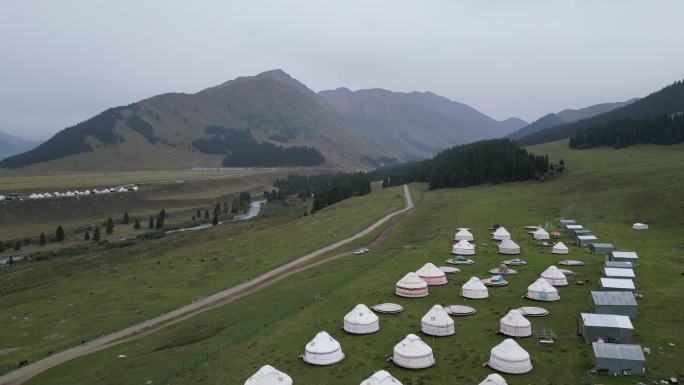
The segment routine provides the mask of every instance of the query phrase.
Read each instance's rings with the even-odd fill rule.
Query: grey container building
[[[590,300],[593,312],[600,314],[611,314],[627,316],[630,320],[634,320],[637,318],[638,304],[632,293],[627,291],[592,291],[590,295]]]
[[[577,224],[576,223],[576,221],[572,219],[560,219],[559,222],[559,226],[564,227],[567,225]]]
[[[609,314],[581,313],[579,321],[579,330],[585,341],[590,343],[600,338],[609,339],[619,342],[628,342],[632,340],[633,336],[633,326],[628,316],[621,315]]]
[[[592,343],[594,367],[598,372],[613,375],[635,375],[644,373],[645,358],[641,345],[602,343]]]
[[[628,251],[612,251],[609,255],[609,260],[613,261],[626,262],[631,262],[635,267],[638,260],[638,256],[636,252]]]
[[[611,278],[601,277],[598,282],[598,289],[601,291],[624,291],[633,292],[636,288],[636,287],[632,279],[615,278]]]
[[[575,243],[577,247],[585,247],[596,242],[598,242],[598,238],[596,236],[592,235],[582,235],[575,237]]]
[[[593,243],[589,245],[590,252],[593,254],[597,254],[604,255],[613,252],[614,248],[614,246],[610,243]]]
[[[636,276],[633,270],[634,269],[622,268],[604,267],[603,272],[603,277],[616,278],[629,278],[633,279],[637,277]]]
[[[618,261],[614,261],[606,260],[604,263],[604,267],[611,268],[622,268],[631,269],[635,266],[630,262]]]

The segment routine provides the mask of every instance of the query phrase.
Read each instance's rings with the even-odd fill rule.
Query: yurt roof
[[[461,240],[455,244],[455,247],[459,248],[474,249],[475,247],[474,245],[469,242],[465,240]]]
[[[502,240],[499,245],[499,248],[507,248],[505,249],[514,248],[519,248],[519,245],[510,239],[504,239],[506,240]]]
[[[466,228],[460,228],[456,234],[456,236],[472,236],[472,233]]]
[[[558,242],[552,246],[554,247],[552,248],[563,249],[567,250],[569,248],[562,242]]]
[[[420,288],[427,287],[427,283],[422,279],[414,272],[409,272],[403,277],[398,281],[397,285],[407,288]]]
[[[484,379],[479,385],[507,385],[507,383],[504,378],[500,375],[496,373],[492,374],[491,374]]]
[[[388,372],[384,370],[381,370],[376,372],[371,376],[362,382],[361,385],[403,385]]]
[[[508,338],[502,342],[491,349],[491,355],[505,361],[517,362],[518,361],[525,361],[530,359],[529,353],[522,348],[515,340]]]
[[[325,331],[320,331],[306,346],[306,350],[313,353],[328,353],[333,352],[340,349],[340,344]]]
[[[269,365],[263,366],[253,375],[245,382],[245,385],[287,385],[292,384],[292,379],[288,375],[284,373],[279,371],[273,367]]]
[[[500,320],[507,325],[518,327],[524,327],[532,325],[529,320],[526,319],[518,309],[512,309]]]
[[[344,320],[349,323],[354,324],[359,324],[363,325],[375,323],[379,320],[378,316],[371,311],[365,304],[359,304],[354,307],[354,309],[345,315]]]
[[[435,264],[430,263],[426,263],[425,265],[416,271],[417,276],[428,277],[440,277],[445,276],[445,273],[434,265]]]
[[[454,322],[443,307],[440,305],[435,305],[422,317],[421,322],[431,325],[453,325]]]
[[[559,279],[565,278],[565,276],[556,266],[552,265],[547,268],[544,272],[542,272],[541,276],[546,278]]]
[[[616,328],[627,329],[633,329],[633,326],[628,316],[622,315],[607,314],[587,313],[581,313],[582,322],[585,326],[598,327]]]
[[[538,278],[534,283],[529,286],[528,287],[528,291],[532,291],[539,292],[543,291],[550,292],[557,292],[557,289],[546,281],[546,280],[542,278]]]
[[[498,235],[510,235],[510,233],[504,228],[506,227],[498,227],[494,232],[493,234]]]
[[[486,286],[482,283],[480,279],[476,277],[471,277],[463,286],[464,289],[475,290],[487,290]]]
[[[544,229],[540,227],[539,229],[538,227],[538,229],[534,231],[534,234],[540,235],[543,234],[547,234],[548,236],[548,232]]]
[[[432,353],[432,349],[416,335],[412,334],[409,334],[401,341],[395,346],[395,351],[403,356],[412,357],[424,356],[428,355]]]

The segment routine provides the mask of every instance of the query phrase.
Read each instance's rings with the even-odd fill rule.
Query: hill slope
[[[430,157],[441,150],[455,145],[483,139],[501,137],[525,125],[525,121],[513,117],[503,121],[497,121],[469,106],[429,92],[416,92],[406,93],[394,92],[382,89],[367,89],[354,91],[344,88],[319,92],[343,118],[352,129],[378,147],[383,147],[393,152],[406,155],[401,158],[406,160]]]
[[[20,153],[30,150],[38,145],[42,142],[34,141],[29,141],[19,137],[5,133],[0,130],[0,159],[1,159]]]
[[[634,102],[639,98],[634,98],[624,102],[604,103],[595,105],[579,109],[567,109],[557,113],[551,113],[546,115],[532,123],[508,135],[507,138],[517,140],[550,127],[556,126],[567,123],[572,123],[582,119],[589,118],[605,112],[607,112]]]
[[[567,138],[580,129],[594,126],[606,123],[612,120],[628,118],[636,119],[649,117],[671,113],[684,111],[684,82],[678,81],[633,103],[621,107],[595,116],[572,123],[568,123],[550,127],[523,137],[518,140],[521,145],[530,145],[554,141]]]

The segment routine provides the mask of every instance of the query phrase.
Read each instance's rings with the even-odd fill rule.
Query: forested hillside
[[[684,142],[684,114],[677,113],[642,119],[624,119],[612,120],[605,124],[578,130],[569,140],[569,147],[576,149],[583,149],[604,146],[612,146],[617,149],[640,143],[645,144],[654,144],[669,145]]]
[[[359,172],[357,173],[350,173],[328,174],[311,176],[295,175],[290,175],[285,179],[276,181],[273,185],[278,188],[286,195],[296,195],[300,198],[305,199],[313,196],[314,200],[311,212],[313,213],[318,210],[353,196],[360,196],[365,195],[371,192],[370,177],[367,173]]]

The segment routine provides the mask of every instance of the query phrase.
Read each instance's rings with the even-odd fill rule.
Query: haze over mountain
[[[35,147],[41,143],[41,141],[31,141],[21,138],[17,136],[8,134],[0,131],[0,159],[1,159],[17,154],[27,151]]]
[[[551,127],[567,123],[571,123],[597,115],[602,113],[607,112],[639,100],[639,98],[633,98],[624,102],[604,103],[598,104],[579,109],[566,109],[557,113],[552,113],[548,114],[512,133],[506,137],[516,140],[545,129]]]
[[[382,89],[365,89],[354,91],[344,88],[319,92],[354,131],[369,140],[373,145],[401,155],[402,159],[412,158],[416,159],[428,157],[443,149],[456,145],[484,139],[501,137],[527,124],[522,119],[510,118],[503,121],[498,121],[469,106],[429,92],[412,92],[408,93],[394,92]]]
[[[273,165],[313,165],[322,156],[328,166],[347,169],[366,169],[389,163],[428,157],[442,149],[458,144],[486,138],[501,137],[524,125],[523,121],[515,118],[497,121],[466,105],[429,93],[398,93],[382,90],[365,90],[354,92],[344,89],[316,93],[281,70],[272,70],[255,76],[241,77],[193,94],[169,93],[156,96],[122,107],[111,108],[88,120],[63,130],[35,149],[0,161],[0,167],[11,168],[30,166],[41,169],[80,170],[126,170],[230,165],[263,166],[257,157],[279,159]]]

